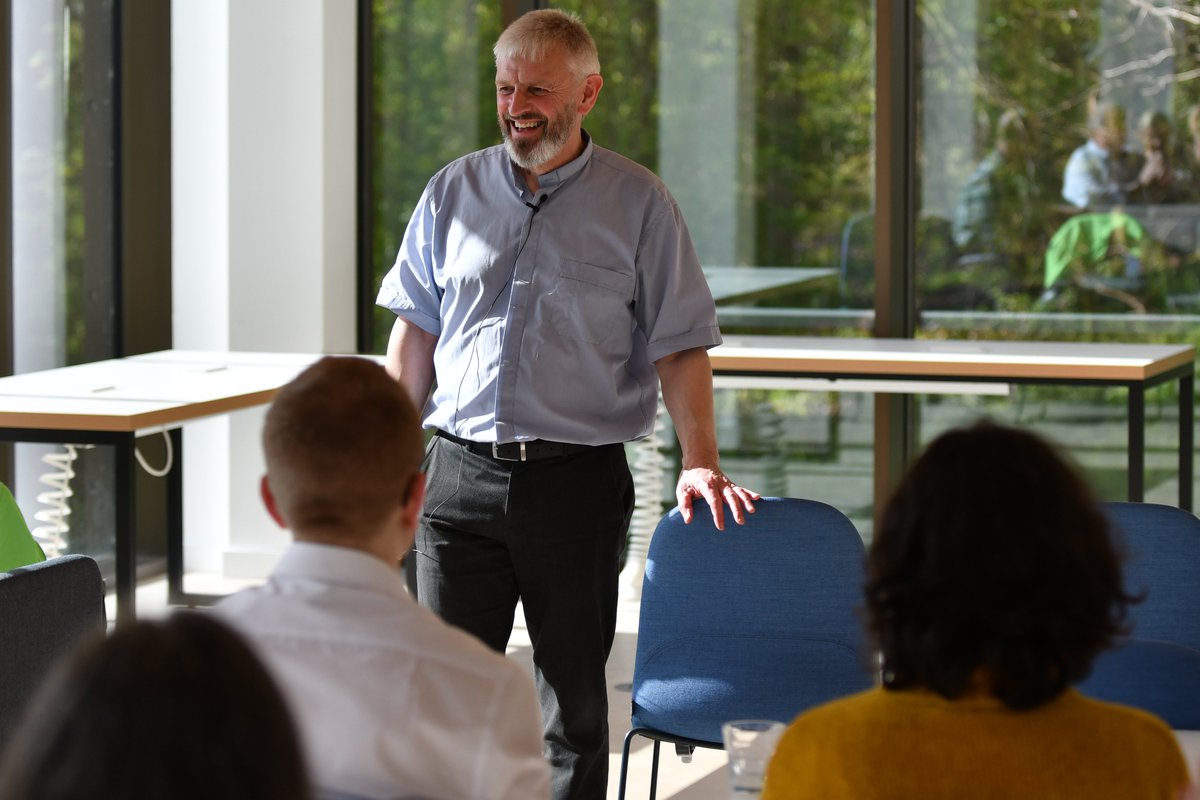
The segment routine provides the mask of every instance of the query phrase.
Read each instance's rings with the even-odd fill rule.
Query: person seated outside
[[[1189,145],[1185,151],[1181,173],[1181,183],[1180,192],[1182,202],[1200,203],[1200,104],[1189,107],[1187,121],[1189,136]]]
[[[1079,209],[1091,207],[1123,203],[1130,192],[1149,180],[1149,176],[1139,174],[1136,157],[1125,150],[1126,125],[1124,109],[1112,102],[1096,102],[1089,113],[1088,126],[1089,139],[1071,154],[1065,167],[1062,197]]]
[[[1138,170],[1139,179],[1129,198],[1132,203],[1153,204],[1178,202],[1185,188],[1186,177],[1182,176],[1172,154],[1172,128],[1170,120],[1163,112],[1146,111],[1140,119],[1138,133],[1142,148]]]
[[[1124,633],[1125,608],[1133,599],[1124,592],[1121,567],[1104,515],[1077,470],[1040,437],[1028,432],[984,422],[940,435],[913,464],[888,503],[868,553],[865,589],[866,625],[880,653],[882,686],[803,712],[786,730],[768,767],[763,800],[855,798],[859,800],[969,798],[973,800],[1050,797],[1177,800],[1188,783],[1188,768],[1173,733],[1161,720],[1143,711],[1087,698],[1071,687],[1086,676],[1096,655]]]
[[[110,636],[98,634],[70,653],[47,678],[29,704],[0,761],[0,798],[7,800],[213,800],[305,800],[312,797],[299,740],[285,701],[268,672],[241,637],[212,617],[196,612],[178,612],[164,621],[144,621],[118,626]]]
[[[296,715],[316,786],[322,791],[374,798],[405,796],[526,800],[549,797],[549,767],[542,754],[542,724],[531,677],[519,666],[462,631],[449,626],[409,597],[397,565],[411,546],[424,494],[422,434],[416,410],[402,387],[377,363],[358,357],[324,357],[281,390],[267,412],[263,433],[266,472],[260,491],[268,512],[294,539],[264,585],[237,593],[217,604],[214,611],[248,636],[277,678]]]
[[[961,190],[955,210],[953,228],[955,243],[961,252],[998,255],[1024,241],[1035,216],[1030,213],[1036,205],[1038,193],[1033,164],[1029,132],[1023,113],[1017,109],[1007,109],[996,122],[995,147],[975,168]]]

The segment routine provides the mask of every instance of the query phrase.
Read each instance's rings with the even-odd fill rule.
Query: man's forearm
[[[682,449],[682,468],[676,488],[676,498],[685,523],[690,523],[694,516],[693,502],[701,502],[711,510],[713,521],[718,530],[724,530],[725,508],[726,503],[735,522],[743,524],[746,513],[753,513],[758,494],[735,484],[720,470],[714,423],[712,370],[706,349],[696,348],[665,357],[655,362],[660,378],[664,400],[673,421]]]
[[[712,374],[711,364],[705,348],[695,348],[676,353],[658,360],[655,365],[659,375],[664,401],[680,442],[682,451],[682,468],[705,467],[716,469],[719,460],[715,432]]]
[[[433,358],[437,337],[397,317],[389,340],[385,361],[386,369],[406,390],[419,412],[423,409],[428,398],[434,380],[434,369]]]

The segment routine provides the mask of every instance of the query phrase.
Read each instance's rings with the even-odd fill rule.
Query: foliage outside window
[[[913,183],[909,187],[918,337],[1100,341],[1200,341],[1200,159],[1189,120],[1200,99],[1200,7],[1188,0],[919,0],[916,6]],[[750,297],[717,298],[725,334],[870,335],[875,291],[874,166],[876,32],[873,0],[794,3],[787,0],[565,1],[554,5],[579,13],[597,38],[606,85],[586,126],[597,142],[656,170],[679,200],[705,266],[823,269],[825,274]],[[409,211],[432,172],[456,155],[496,142],[490,49],[500,24],[498,3],[375,2],[377,137],[376,277],[390,266]],[[869,526],[873,416],[870,396],[755,389],[717,392],[722,458],[743,484],[828,500]],[[1140,156],[1139,119],[1157,111],[1170,127],[1168,150],[1178,191],[1153,203],[1133,192],[1119,211],[1144,220],[1145,235],[1137,246],[1121,237],[1091,262],[1068,248],[1061,280],[1047,281],[1046,257],[1059,230],[1083,213],[1111,214],[1114,208],[1078,209],[1062,198],[1064,167],[1072,151],[1086,140],[1088,108],[1105,101],[1126,109],[1126,147]],[[1025,388],[1002,398],[919,395],[917,421],[921,440],[982,413],[1036,427],[1077,453],[1104,496],[1123,496],[1124,391]],[[1151,396],[1149,493],[1170,494],[1168,452],[1173,444],[1172,385]],[[381,316],[376,345],[382,351],[391,321]]]

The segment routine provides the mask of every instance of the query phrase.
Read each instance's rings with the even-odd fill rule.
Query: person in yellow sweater
[[[1172,732],[1161,720],[1139,710],[1089,699],[1071,687],[1088,673],[1094,657],[1123,632],[1126,605],[1134,600],[1123,591],[1120,563],[1104,518],[1076,468],[1047,443],[1032,433],[985,422],[941,435],[915,462],[888,504],[868,556],[865,596],[866,626],[881,656],[881,686],[804,712],[787,729],[768,768],[763,800],[836,800],[1056,798],[1179,800],[1188,785],[1187,765]]]

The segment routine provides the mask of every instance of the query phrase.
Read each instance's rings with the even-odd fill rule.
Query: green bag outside
[[[7,486],[0,482],[0,572],[6,572],[16,568],[44,561],[45,556],[41,548],[31,534],[22,514]]]

